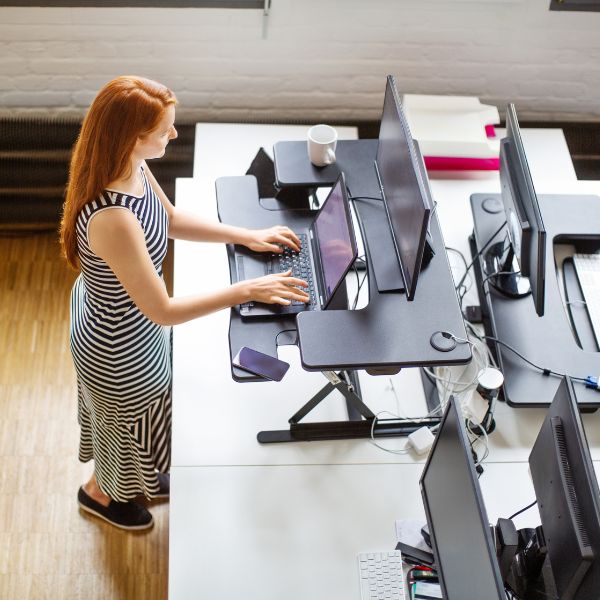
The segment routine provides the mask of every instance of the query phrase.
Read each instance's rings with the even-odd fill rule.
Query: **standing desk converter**
[[[581,318],[581,303],[578,310],[573,307],[570,313],[579,320],[570,322],[569,312],[564,303],[557,274],[561,267],[555,259],[554,244],[569,243],[587,252],[600,247],[600,197],[589,195],[572,195],[540,194],[538,200],[546,230],[545,309],[543,317],[537,317],[531,296],[515,299],[506,297],[487,284],[482,288],[484,265],[482,256],[478,257],[475,271],[486,332],[515,348],[532,362],[542,367],[577,377],[596,376],[600,371],[600,355],[592,337],[591,326],[587,317]],[[490,343],[492,350],[496,352],[505,378],[505,398],[510,406],[540,407],[549,405],[560,382],[560,378],[547,376],[524,362],[515,354],[503,346]],[[470,197],[475,229],[470,243],[473,256],[486,244],[505,218],[500,194],[475,194]],[[576,391],[578,402],[583,410],[596,410],[600,405],[600,393],[577,382]],[[580,303],[582,298],[575,273],[565,267],[562,281],[568,285],[568,298]],[[500,231],[492,241],[500,241],[506,232]]]
[[[389,374],[405,367],[464,364],[471,360],[470,344],[457,343],[447,351],[436,349],[431,342],[432,335],[447,331],[460,339],[467,339],[437,217],[433,214],[430,227],[431,243],[435,256],[420,275],[415,300],[408,303],[403,292],[379,292],[375,275],[377,261],[397,261],[383,202],[364,199],[354,201],[365,249],[368,270],[369,300],[367,307],[349,311],[345,288],[336,294],[335,309],[303,312],[297,315],[268,319],[243,319],[235,307],[231,309],[229,334],[230,356],[234,356],[242,346],[249,346],[275,356],[277,345],[295,343],[299,345],[302,367],[310,371],[323,371],[331,382],[291,419],[291,440],[286,432],[281,439],[258,439],[262,441],[291,441],[295,439],[335,439],[339,437],[366,437],[374,430],[378,436],[409,433],[423,424],[413,425],[409,430],[381,420],[372,421],[375,417],[360,399],[357,379],[351,375],[360,369],[372,374]],[[338,142],[336,164],[319,170],[309,163],[304,142],[279,142],[274,149],[277,186],[283,190],[290,187],[314,188],[333,185],[341,170],[352,196],[380,196],[374,165],[377,143],[376,139]],[[218,215],[222,222],[238,226],[263,228],[284,222],[292,228],[309,223],[315,213],[307,206],[290,206],[288,202],[273,198],[259,199],[255,179],[251,176],[219,178],[216,183]],[[324,424],[298,424],[300,420],[333,388],[339,389],[348,400],[350,421]],[[261,380],[255,376],[232,367],[233,379],[240,382]],[[227,250],[232,280],[235,272],[232,246]],[[390,250],[386,256],[381,253],[381,246]]]

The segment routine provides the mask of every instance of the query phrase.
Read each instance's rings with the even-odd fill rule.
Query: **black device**
[[[277,358],[248,347],[243,346],[232,360],[232,364],[247,371],[273,381],[281,381],[290,366],[287,362],[282,361]]]
[[[500,170],[501,196],[507,223],[508,242],[499,242],[493,245],[484,256],[484,261],[486,273],[492,286],[505,295],[517,298],[532,294],[536,311],[539,316],[544,315],[546,246],[546,232],[521,137],[515,108],[513,104],[508,104],[506,116],[506,137],[501,141],[500,154]]]
[[[562,600],[598,600],[600,596],[600,491],[572,383],[569,377],[564,377],[549,408],[529,458],[530,469],[539,509],[543,532],[537,533],[532,547],[528,549],[534,572],[527,575],[534,576],[540,561],[536,562],[536,554],[547,553],[558,596]]]
[[[239,309],[241,315],[246,318],[255,317],[277,317],[283,314],[292,314],[307,310],[324,310],[329,306],[335,293],[345,279],[358,254],[358,250],[348,200],[344,176],[342,172],[315,217],[307,231],[296,231],[297,234],[305,239],[301,254],[285,250],[283,255],[253,252],[240,246],[235,246],[236,276],[238,281],[284,271],[290,266],[294,276],[308,280],[310,293],[310,282],[314,281],[311,297],[312,303],[295,302],[286,306],[253,302],[242,304]],[[281,211],[282,218],[285,223],[285,211]]]
[[[396,549],[401,551],[402,556],[405,561],[413,564],[429,566],[435,569],[435,560],[432,553],[401,542],[397,542]]]
[[[416,292],[418,277],[423,264],[432,203],[428,182],[422,158],[411,135],[406,117],[396,89],[394,77],[390,75],[387,80],[375,163],[375,167],[403,281],[407,299],[413,300]],[[430,247],[428,253],[428,261],[432,256]]]
[[[440,584],[445,598],[451,600],[506,600],[503,583],[496,558],[494,542],[472,459],[463,416],[455,399],[451,396],[447,405],[432,448],[420,479],[420,485]]]

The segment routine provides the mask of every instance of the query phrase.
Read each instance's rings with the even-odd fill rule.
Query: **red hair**
[[[155,129],[159,124],[168,106],[177,103],[174,93],[163,85],[148,79],[132,76],[121,76],[109,82],[99,91],[83,121],[80,133],[73,150],[60,230],[61,247],[67,262],[77,270],[78,264],[77,241],[75,227],[77,217],[83,206],[98,197],[110,182],[131,175],[130,159],[137,140]]]

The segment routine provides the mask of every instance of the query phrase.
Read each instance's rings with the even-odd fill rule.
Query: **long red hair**
[[[73,150],[60,230],[60,237],[63,253],[68,263],[76,270],[79,266],[75,225],[77,217],[83,206],[97,197],[111,181],[130,176],[131,165],[130,158],[137,140],[156,128],[169,105],[178,103],[174,93],[164,85],[148,79],[132,76],[121,76],[109,82],[101,89],[92,103],[83,121],[80,133]]]

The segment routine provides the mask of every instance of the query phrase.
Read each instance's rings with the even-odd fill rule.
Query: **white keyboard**
[[[600,254],[573,254],[573,261],[581,288],[597,343],[600,345]]]
[[[402,566],[402,560],[400,551],[359,553],[358,562],[362,600],[405,600],[404,581]]]

